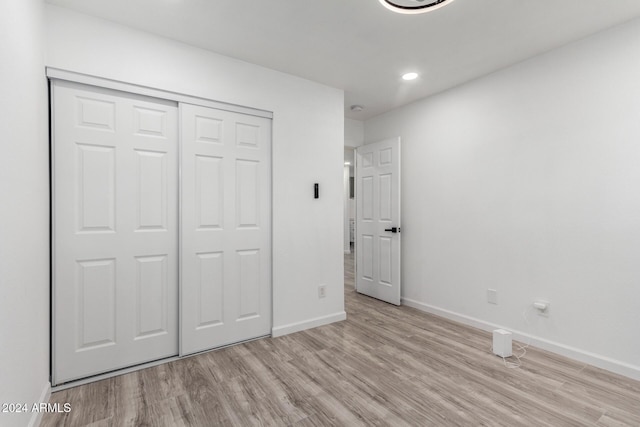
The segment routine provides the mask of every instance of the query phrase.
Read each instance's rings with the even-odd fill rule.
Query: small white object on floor
[[[493,353],[503,358],[512,356],[512,333],[503,329],[497,329],[493,331]]]

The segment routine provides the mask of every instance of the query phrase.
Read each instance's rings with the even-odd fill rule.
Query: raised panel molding
[[[373,153],[366,153],[362,155],[362,168],[368,168],[372,166],[373,166]]]
[[[223,191],[222,158],[199,155],[195,155],[195,206],[197,222],[197,230],[213,229],[221,229],[223,222]]]
[[[115,147],[84,144],[76,144],[77,154],[77,205],[78,233],[115,232],[115,194],[116,190],[115,177]]]
[[[163,231],[167,229],[167,216],[168,212],[167,197],[167,164],[166,153],[141,150],[135,150],[137,157],[137,178],[138,182],[136,200],[137,198],[137,231]]]
[[[379,176],[379,221],[392,221],[392,174],[383,174]]]
[[[116,341],[115,331],[116,311],[116,258],[88,260],[77,260],[77,308],[78,342],[77,347],[78,351],[84,351],[100,347],[115,345]]]
[[[379,281],[381,285],[392,286],[392,238],[385,236],[381,236],[379,240],[379,249],[380,251],[378,267],[379,267]]]
[[[237,204],[236,208],[237,224],[237,228],[255,228],[259,227],[260,207],[260,199],[259,184],[258,180],[260,163],[258,161],[246,160],[236,160],[236,196]]]
[[[210,253],[200,253],[196,254],[198,265],[198,275],[197,286],[199,298],[198,305],[198,318],[196,329],[210,328],[224,324],[224,252],[212,252]]]
[[[362,249],[364,256],[364,264],[362,270],[362,278],[368,280],[373,280],[373,265],[370,260],[373,260],[374,246],[373,236],[369,235],[362,235]]]
[[[195,133],[196,137],[194,141],[204,143],[214,143],[219,144],[223,142],[222,140],[223,128],[224,124],[222,120],[211,118],[210,117],[196,116],[195,121],[196,131]]]
[[[373,221],[374,208],[373,185],[374,187],[373,177],[369,176],[362,178],[362,198],[361,196],[362,203],[363,221]]]
[[[379,151],[379,165],[382,166],[386,166],[391,164],[392,162],[392,149],[390,148],[386,148]]]
[[[136,262],[136,330],[135,339],[137,340],[156,336],[167,333],[168,320],[167,291],[168,284],[167,255],[159,255],[157,256],[140,256],[135,258]]]
[[[239,315],[237,321],[241,321],[251,319],[259,316],[260,308],[260,250],[256,249],[254,250],[245,250],[237,251],[238,263],[239,309],[240,307]]]
[[[242,123],[236,123],[236,146],[243,148],[248,148],[259,149],[260,145],[259,137],[260,133],[260,127],[255,125]]]
[[[115,115],[116,107],[114,102],[77,96],[77,125],[80,127],[90,128],[96,130],[115,132]]]
[[[167,115],[166,111],[147,108],[136,106],[134,108],[134,133],[139,136],[145,136],[166,139],[166,131],[167,127],[166,118]]]

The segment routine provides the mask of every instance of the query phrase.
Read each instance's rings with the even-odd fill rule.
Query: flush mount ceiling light
[[[381,4],[391,11],[404,14],[417,14],[424,13],[435,10],[454,1],[452,0],[379,0]]]
[[[403,75],[402,74],[402,79],[406,81],[408,81],[415,80],[418,76],[418,74],[414,72],[410,72]]]

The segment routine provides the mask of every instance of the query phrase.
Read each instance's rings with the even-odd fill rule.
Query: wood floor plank
[[[615,427],[626,426],[640,426],[640,413],[630,413],[627,411],[609,410],[597,421],[597,426]]]
[[[277,338],[257,340],[54,393],[50,403],[72,403],[71,413],[48,413],[43,416],[42,426],[91,426],[95,427],[148,426],[440,426],[640,426],[640,383],[531,346],[518,369],[509,369],[490,351],[491,337],[489,333],[407,307],[397,307],[355,293],[353,281],[353,256],[345,256],[345,302],[348,320]]]

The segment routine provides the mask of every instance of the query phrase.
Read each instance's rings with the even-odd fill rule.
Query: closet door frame
[[[46,75],[49,80],[55,79],[62,80],[126,92],[134,94],[157,98],[169,101],[191,104],[261,117],[273,119],[273,113],[269,111],[227,103],[212,100],[163,90],[94,76],[56,68],[46,67]]]
[[[57,80],[77,83],[139,95],[177,102],[180,109],[180,104],[190,104],[259,117],[273,120],[273,113],[270,111],[221,102],[199,97],[119,81],[52,67],[46,67],[45,74],[49,81]],[[80,379],[57,385],[52,382],[52,391],[57,391],[83,384],[89,383],[181,359],[191,355],[179,355],[120,369],[86,378]],[[51,200],[50,213],[51,222],[50,243],[51,252],[50,259],[51,313],[50,311],[51,331],[55,330],[53,309],[55,305],[53,288],[54,284],[55,253],[53,249],[54,229],[53,205],[54,191],[53,182],[54,176],[51,168],[50,173],[50,196]],[[180,280],[182,276],[181,254],[178,252],[179,259],[178,264],[178,322],[179,340],[181,340],[180,332],[182,328],[182,284]],[[270,283],[271,329],[273,325],[273,259],[271,256],[271,275],[268,279]],[[272,192],[269,207],[271,221],[268,225],[270,232],[269,250],[273,253],[273,225]],[[50,341],[50,381],[53,381],[54,357],[53,344],[53,335]],[[178,187],[178,223],[181,224],[183,214],[181,202],[181,186],[179,182]],[[180,120],[178,126],[179,135],[178,144],[178,176],[182,175],[181,160]],[[178,251],[181,247],[181,232],[178,230]],[[273,169],[271,169],[270,186],[273,187]],[[272,168],[273,164],[271,151],[269,162]],[[271,144],[273,139],[271,134]]]

